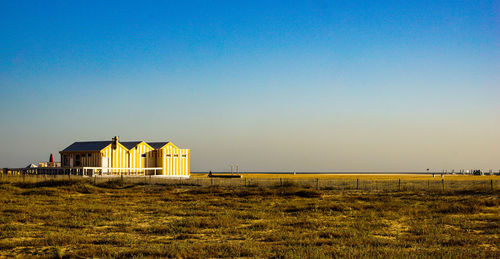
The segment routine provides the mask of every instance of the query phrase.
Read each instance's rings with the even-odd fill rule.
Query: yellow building
[[[75,142],[60,152],[61,158],[61,166],[68,168],[87,168],[93,170],[99,170],[104,173],[121,174],[154,174],[177,177],[190,177],[190,149],[181,149],[170,142],[147,142],[141,141],[121,142],[118,136],[109,141],[99,141]]]
[[[170,142],[156,142],[154,143],[150,143],[154,148],[152,154],[155,158],[155,166],[161,167],[164,175],[179,176],[189,176],[190,172],[190,149],[181,149],[176,146]]]
[[[133,142],[121,142],[128,150],[128,163],[129,167],[134,168],[145,168],[147,164],[147,153],[152,151],[155,149],[150,146],[150,145],[143,141],[137,141]],[[140,173],[144,173],[146,171],[138,169],[140,170],[135,170]]]

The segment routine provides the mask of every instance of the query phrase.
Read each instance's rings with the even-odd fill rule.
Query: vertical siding
[[[190,149],[179,149],[172,145],[167,145],[160,150],[162,150],[161,159],[162,163],[161,163],[160,167],[162,167],[162,174],[170,176],[190,176]]]
[[[187,176],[191,175],[191,150],[188,149],[187,153],[187,157],[188,161],[187,162],[187,168],[186,175],[189,175]]]
[[[94,152],[61,152],[61,163],[63,160],[63,156],[67,156],[68,158],[68,163],[72,158],[73,162],[73,166],[76,167],[76,156],[79,155],[80,157],[80,163],[79,167],[100,167],[101,165],[99,152],[92,151]]]
[[[148,152],[152,151],[153,149],[148,145],[143,142],[130,150],[128,154],[128,158],[129,164],[131,168],[141,168],[152,167],[148,165],[148,161],[143,161],[148,159],[149,158],[144,159],[142,156],[143,154],[147,154],[146,158],[147,157],[148,157]],[[132,170],[135,172],[139,173],[143,173],[146,171],[144,170]]]
[[[129,150],[120,144],[117,145],[116,149],[113,149],[111,144],[100,151],[86,152],[60,152],[61,156],[61,163],[63,160],[63,155],[68,155],[68,161],[73,159],[73,166],[76,166],[76,155],[80,155],[81,166],[88,167],[102,167],[104,159],[109,159],[108,168],[137,168],[158,167],[163,168],[159,174],[170,176],[190,176],[190,149],[180,149],[170,143],[159,149],[155,150],[144,142],[142,142],[135,147]],[[130,171],[133,173],[145,173],[145,170],[137,170]],[[124,170],[112,169],[111,172],[116,173]],[[146,171],[146,173],[155,173],[152,171]],[[146,157],[142,158],[143,153]]]
[[[101,151],[101,154],[102,158],[111,158],[111,160],[109,166],[111,168],[125,168],[129,167],[128,164],[128,153],[127,149],[122,146],[123,145],[118,144],[115,150],[114,148],[113,150],[112,145],[109,145]],[[117,173],[121,171],[119,170],[112,170],[113,173]]]
[[[111,153],[111,145],[108,145],[107,147],[102,150],[101,151],[101,166],[104,167],[105,165],[105,160],[109,161],[107,166],[110,167],[111,167],[111,159],[110,161]],[[106,172],[108,171],[103,171]]]

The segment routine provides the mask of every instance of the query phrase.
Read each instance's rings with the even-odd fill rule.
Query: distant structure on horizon
[[[190,177],[190,149],[180,149],[171,142],[156,142],[134,141],[121,142],[119,136],[115,136],[111,141],[97,141],[75,142],[60,152],[61,158],[61,167],[66,168],[82,168],[88,170],[92,170],[96,173],[117,175],[115,174],[143,175],[160,175],[178,177]]]

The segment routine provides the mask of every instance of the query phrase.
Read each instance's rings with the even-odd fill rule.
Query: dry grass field
[[[318,189],[287,182],[283,184],[265,187],[250,185],[241,187],[196,186],[196,181],[167,184],[130,183],[114,180],[95,183],[88,179],[63,179],[57,180],[0,182],[0,257],[45,257],[50,258],[73,257],[178,257],[189,258],[228,257],[313,258],[345,257],[350,258],[368,257],[389,258],[496,258],[500,257],[500,201],[497,189],[472,189],[457,191],[426,191],[398,190],[387,192],[379,191]]]
[[[348,180],[346,179],[376,180],[395,180],[399,179],[406,180],[439,180],[443,179],[448,180],[458,180],[467,181],[480,179],[481,180],[488,180],[492,179],[496,180],[500,180],[500,177],[495,175],[475,176],[471,175],[447,174],[446,173],[442,179],[440,174],[435,174],[434,178],[431,174],[393,174],[395,173],[387,174],[295,174],[268,174],[250,173],[246,173],[241,176],[250,179],[277,179],[281,178],[286,179],[331,179]],[[208,174],[192,174],[191,178],[206,178]]]

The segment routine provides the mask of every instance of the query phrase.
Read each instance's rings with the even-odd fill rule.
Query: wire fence
[[[462,179],[458,180],[450,179],[443,179],[413,180],[401,178],[387,179],[364,179],[360,178],[338,179],[312,178],[301,178],[297,179],[289,178],[207,178],[200,177],[184,178],[169,178],[154,176],[96,176],[92,177],[69,175],[8,175],[0,174],[0,183],[13,183],[17,182],[34,183],[46,181],[71,180],[69,179],[86,181],[92,184],[96,185],[109,182],[117,182],[122,185],[131,184],[180,186],[189,187],[207,187],[214,186],[238,188],[253,187],[268,187],[272,188],[285,187],[295,187],[308,188],[320,190],[349,190],[372,191],[383,191],[387,192],[398,191],[490,191],[497,192],[500,188],[500,181],[496,179],[483,179],[479,176],[475,179]]]

